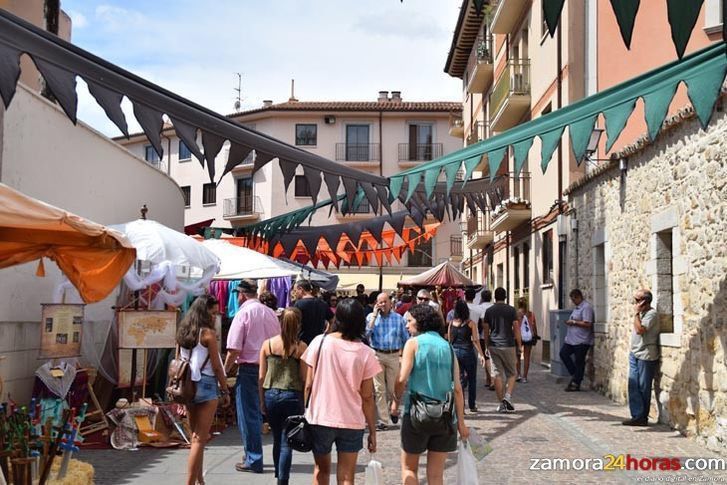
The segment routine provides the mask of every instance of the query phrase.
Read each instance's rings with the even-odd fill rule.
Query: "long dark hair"
[[[352,341],[361,339],[365,332],[365,315],[363,306],[355,299],[351,298],[347,298],[337,304],[335,315],[335,322],[333,331],[341,332],[344,340]]]
[[[469,308],[466,302],[462,300],[458,300],[455,304],[454,309],[454,318],[459,320],[465,323],[470,317],[470,313]]]
[[[178,345],[183,348],[190,349],[196,346],[198,342],[201,329],[204,328],[214,329],[214,321],[212,317],[211,310],[218,303],[217,299],[210,295],[204,295],[195,299],[179,325],[176,340]]]

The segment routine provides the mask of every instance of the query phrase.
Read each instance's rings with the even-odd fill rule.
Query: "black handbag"
[[[293,450],[301,452],[308,452],[312,451],[313,445],[313,438],[309,423],[307,421],[304,414],[300,415],[289,416],[286,420],[285,425],[285,433],[286,439],[289,445]],[[322,348],[326,335],[324,335],[319,346],[318,353],[316,357],[316,362],[314,368],[313,383],[317,373],[316,371]],[[310,401],[310,392],[306,401],[306,410]]]
[[[409,412],[411,425],[416,432],[430,434],[439,434],[443,429],[447,429],[451,435],[454,431],[453,422],[454,400],[454,392],[452,391],[446,394],[445,400],[439,400],[414,392],[410,393],[410,407]],[[450,344],[452,379],[452,384],[454,388],[454,353]]]

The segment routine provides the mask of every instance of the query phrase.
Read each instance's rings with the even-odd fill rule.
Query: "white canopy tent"
[[[246,278],[255,279],[291,276],[297,275],[298,271],[283,266],[275,259],[253,250],[235,245],[223,240],[210,239],[202,242],[202,246],[217,256],[220,261],[220,268],[214,279],[225,280],[242,279]]]

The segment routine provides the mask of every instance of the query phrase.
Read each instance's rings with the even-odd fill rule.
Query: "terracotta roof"
[[[374,112],[380,111],[393,112],[439,112],[462,111],[462,103],[449,101],[398,102],[390,101],[379,102],[374,101],[288,101],[237,113],[226,115],[231,118],[269,111],[351,111]]]
[[[384,102],[370,101],[297,101],[289,102],[274,104],[267,107],[262,107],[246,111],[228,114],[224,116],[233,119],[256,113],[283,111],[300,111],[349,112],[353,111],[364,112],[376,112],[380,111],[391,112],[461,112],[463,108],[461,102],[447,101],[400,102],[388,101]],[[173,125],[169,123],[163,123],[162,133],[173,129]],[[122,144],[128,140],[122,135],[111,139]],[[145,135],[143,131],[129,134],[129,138]]]

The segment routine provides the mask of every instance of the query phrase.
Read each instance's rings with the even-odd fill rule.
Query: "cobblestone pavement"
[[[515,413],[504,415],[496,413],[495,394],[481,386],[478,395],[479,413],[466,416],[467,424],[491,442],[494,451],[478,464],[480,483],[515,483],[538,482],[593,483],[605,484],[662,481],[701,481],[727,483],[727,471],[638,471],[618,469],[613,471],[566,471],[530,470],[535,458],[602,459],[607,455],[629,454],[634,457],[720,458],[664,425],[653,425],[647,428],[626,428],[619,423],[629,415],[627,409],[594,392],[563,393],[564,383],[559,382],[545,370],[533,369],[528,383],[517,385],[514,395]],[[82,450],[77,458],[94,464],[97,484],[149,484],[160,485],[184,483],[187,451],[183,449],[169,450],[143,449],[135,452],[110,450]],[[272,467],[272,438],[264,435],[266,472],[260,476],[235,472],[234,465],[241,457],[239,434],[235,427],[214,438],[204,454],[207,484],[233,483],[242,480],[247,484],[275,483]],[[399,462],[399,433],[397,429],[378,433],[379,451],[375,457],[384,464],[386,484],[400,483]],[[311,454],[295,453],[290,484],[311,484],[313,463]],[[445,481],[454,483],[456,479],[456,454],[452,454],[447,463]],[[356,483],[364,483],[365,464],[370,460],[368,452],[361,452]],[[423,456],[420,466],[420,481],[425,484],[425,460]],[[573,462],[574,467],[582,467],[581,462]],[[547,463],[541,461],[540,467],[547,467]]]

